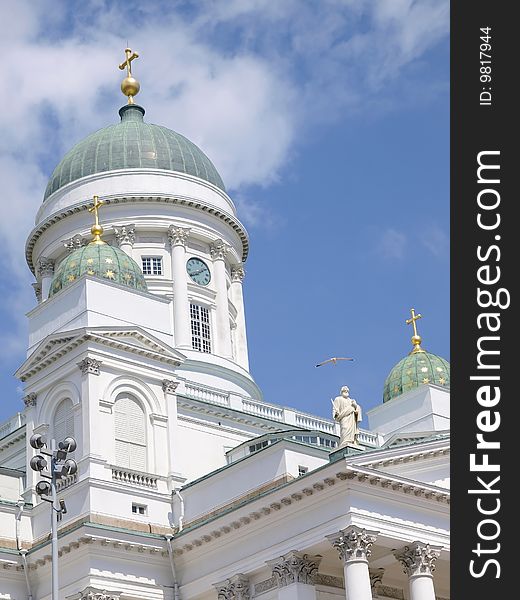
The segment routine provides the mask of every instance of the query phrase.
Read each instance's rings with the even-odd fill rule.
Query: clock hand
[[[204,268],[202,268],[196,271],[191,272],[191,275],[197,275],[204,271]]]

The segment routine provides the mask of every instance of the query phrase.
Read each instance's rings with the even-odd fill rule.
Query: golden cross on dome
[[[93,205],[88,208],[89,212],[93,213],[95,218],[95,224],[92,226],[91,231],[93,238],[90,243],[102,244],[106,243],[100,238],[103,232],[103,227],[100,225],[98,212],[100,207],[106,203],[100,199],[99,201],[99,196],[95,195],[93,197]]]
[[[422,314],[416,314],[414,308],[410,309],[411,314],[411,318],[406,320],[406,324],[409,325],[411,324],[413,327],[413,335],[411,339],[412,343],[414,347],[412,353],[420,352],[424,352],[420,345],[422,338],[418,334],[417,328],[416,321],[422,318]]]
[[[119,65],[119,69],[122,70],[127,69],[127,77],[132,77],[131,62],[139,57],[138,53],[134,52],[129,48],[126,48],[125,51],[126,58],[124,62]]]
[[[131,62],[139,57],[138,53],[134,52],[128,47],[125,50],[126,60],[119,65],[119,69],[123,71],[126,67],[127,75],[121,84],[121,90],[128,98],[128,104],[133,104],[134,102],[133,97],[140,91],[140,83],[132,76]]]

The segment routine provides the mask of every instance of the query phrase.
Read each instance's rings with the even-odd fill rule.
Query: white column
[[[177,427],[178,423],[177,414],[177,401],[176,392],[179,382],[174,380],[166,379],[162,381],[162,386],[168,417],[168,455],[169,463],[168,474],[169,482],[172,490],[174,486],[172,479],[179,476],[179,472],[177,462],[177,453],[176,449],[177,439]]]
[[[316,600],[316,591],[315,584],[319,566],[322,556],[314,556],[295,551],[291,551],[277,559],[266,562],[270,566],[278,588],[278,600]]]
[[[409,594],[410,600],[436,600],[433,579],[433,573],[435,569],[435,563],[440,554],[441,546],[432,546],[415,540],[411,545],[402,548],[393,554],[402,565],[404,571],[409,578]]]
[[[38,260],[37,267],[37,271],[40,277],[41,283],[41,300],[45,302],[48,298],[51,285],[54,273],[55,260],[44,257],[42,257]]]
[[[243,294],[243,281],[245,274],[243,263],[231,266],[231,300],[237,311],[235,338],[235,354],[236,362],[245,369],[249,370],[248,352],[246,328]]]
[[[239,573],[224,581],[213,585],[217,589],[218,600],[250,600],[251,596],[249,579],[244,574]]]
[[[174,332],[175,346],[183,348],[192,348],[191,332],[190,309],[188,295],[186,263],[186,242],[190,232],[190,228],[184,228],[173,225],[169,227],[168,236],[171,248],[172,273],[173,281],[173,292],[174,296],[173,300]]]
[[[354,525],[352,525],[337,533],[326,537],[338,551],[340,557],[343,561],[344,565],[344,572],[346,600],[372,600],[372,594],[368,563],[368,559],[371,553],[371,547],[376,539],[378,532],[364,529]]]
[[[135,224],[126,225],[114,226],[114,231],[117,245],[119,246],[121,250],[125,252],[128,256],[132,257],[132,252],[133,246],[135,242]]]
[[[210,252],[213,260],[216,294],[216,327],[217,335],[215,353],[221,356],[228,358],[232,358],[231,337],[228,298],[226,279],[225,261],[225,257],[231,248],[220,239],[219,239],[210,245]]]

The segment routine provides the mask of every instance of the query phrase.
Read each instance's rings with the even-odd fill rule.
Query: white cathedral
[[[127,50],[127,77],[121,86],[129,101],[119,112],[121,121],[91,134],[71,149],[53,171],[26,245],[27,262],[35,277],[36,306],[29,312],[28,356],[15,374],[24,385],[24,410],[0,425],[0,600],[368,600],[372,598],[427,600],[449,599],[449,363],[423,349],[414,324],[411,353],[396,364],[385,381],[382,404],[368,412],[369,430],[359,429],[354,442],[339,446],[340,427],[334,421],[265,401],[249,370],[246,324],[242,290],[249,237],[214,165],[198,147],[177,132],[145,122],[145,110],[133,101],[139,87],[131,72],[132,53]],[[59,598],[52,598],[51,577],[50,505],[35,492],[40,476],[28,464],[37,452],[28,443],[35,432],[49,439],[76,438],[77,473],[58,479],[58,492],[68,511],[59,520]]]

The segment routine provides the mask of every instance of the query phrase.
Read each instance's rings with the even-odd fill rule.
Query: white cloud
[[[449,235],[437,224],[432,224],[424,228],[425,229],[421,233],[421,241],[422,243],[430,253],[436,257],[443,257],[448,255],[449,251]]]
[[[399,260],[404,257],[407,243],[407,236],[402,232],[392,228],[389,228],[383,232],[377,246],[377,250],[384,258],[394,260]]]

